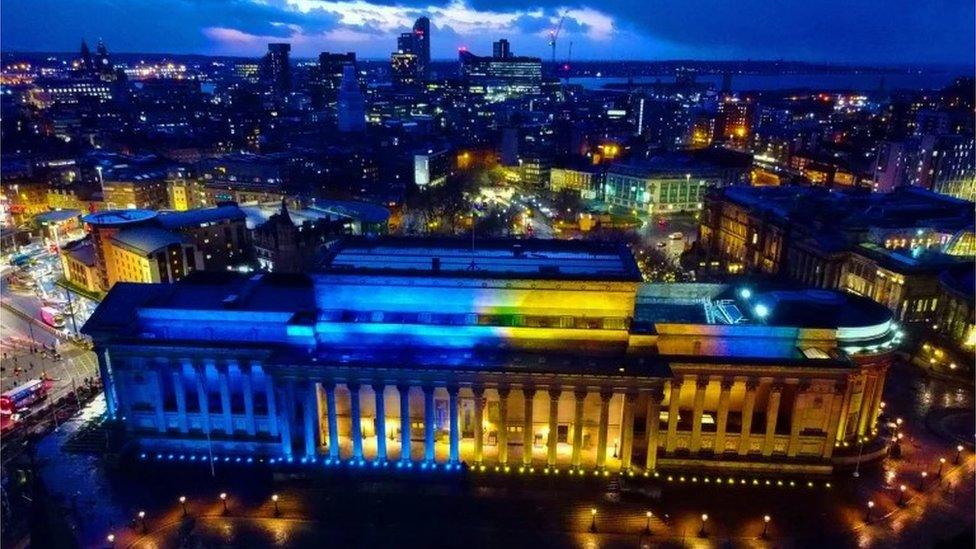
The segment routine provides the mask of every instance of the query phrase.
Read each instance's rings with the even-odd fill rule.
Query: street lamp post
[[[900,506],[904,506],[906,502],[905,497],[906,492],[907,488],[903,483],[899,488],[900,494],[899,493],[899,498],[897,504]]]
[[[771,516],[767,514],[763,518],[763,530],[761,536],[762,539],[768,539],[768,527],[771,520]]]
[[[918,485],[918,490],[921,491],[925,488],[924,487],[925,479],[927,478],[928,474],[927,472],[923,471],[920,474]]]
[[[875,505],[875,504],[872,500],[868,500],[867,505],[866,522],[870,523],[872,519],[872,512]]]
[[[227,500],[227,495],[225,492],[221,492],[219,496],[222,502],[223,508],[223,513],[226,514],[228,513]]]
[[[957,464],[961,464],[962,452],[964,448],[961,444],[956,446],[956,452],[954,460],[954,464],[959,465]]]
[[[706,524],[709,518],[708,514],[703,513],[700,518],[701,518],[701,526],[699,532],[699,537],[707,537]]]
[[[859,435],[858,438],[858,453],[855,470],[853,474],[854,479],[860,477],[859,468],[862,454],[863,450],[863,437]]]
[[[115,535],[111,533],[110,533],[106,536],[106,540],[109,546],[110,547],[114,547],[115,541]]]
[[[277,494],[273,494],[271,498],[274,504],[274,508],[275,516],[280,516],[280,512],[278,504],[279,497]]]
[[[943,473],[943,469],[946,462],[946,458],[942,457],[938,459],[940,464],[937,472],[936,475],[937,478],[941,478]]]
[[[143,533],[147,533],[146,513],[143,509],[138,512],[138,517],[140,521]]]
[[[183,517],[187,516],[188,512],[187,505],[187,500],[186,496],[179,496],[179,501],[182,507]]]
[[[595,519],[597,513],[597,509],[592,507],[590,511],[591,515],[591,519],[590,530],[592,532],[596,532],[597,529]]]
[[[644,531],[645,534],[650,534],[651,532],[651,519],[653,515],[651,511],[647,511],[645,514],[646,518],[646,523]]]

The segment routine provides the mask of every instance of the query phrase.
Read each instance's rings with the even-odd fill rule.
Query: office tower
[[[338,98],[338,92],[340,88],[343,74],[343,70],[346,65],[356,66],[356,56],[355,52],[339,53],[322,52],[319,57],[319,75],[316,85],[318,98],[323,105],[334,105]]]
[[[268,50],[264,61],[265,75],[266,79],[270,82],[276,94],[285,94],[289,92],[291,87],[290,54],[290,44],[286,43],[268,43]]]
[[[413,32],[415,43],[415,48],[413,51],[417,56],[417,71],[420,78],[425,79],[429,77],[430,63],[430,20],[426,17],[420,17],[415,22],[413,28]]]
[[[355,67],[348,64],[343,67],[342,79],[338,93],[338,127],[341,132],[365,132],[365,100],[360,89]]]
[[[507,39],[501,39],[493,43],[493,57],[497,59],[505,59],[511,57],[510,45]]]
[[[398,87],[407,87],[415,85],[419,81],[420,75],[420,62],[419,58],[416,54],[408,52],[396,52],[391,55],[391,72],[393,84]]]

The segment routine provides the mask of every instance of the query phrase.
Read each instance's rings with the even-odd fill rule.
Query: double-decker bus
[[[65,320],[64,316],[60,311],[53,307],[42,307],[40,310],[40,317],[43,322],[49,326],[59,329],[65,327]]]
[[[0,414],[10,415],[21,412],[32,405],[47,398],[50,383],[40,379],[36,379],[25,383],[0,395]]]

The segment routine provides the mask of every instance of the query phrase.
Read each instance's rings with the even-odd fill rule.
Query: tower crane
[[[551,49],[551,62],[555,67],[556,59],[555,60],[556,53],[556,48],[557,40],[567,14],[563,12],[555,28],[549,31],[549,45]]]

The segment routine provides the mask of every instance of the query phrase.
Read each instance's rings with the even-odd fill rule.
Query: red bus
[[[35,403],[44,400],[47,396],[50,383],[40,379],[35,379],[8,391],[0,395],[0,414],[11,414],[18,413],[29,407]]]

